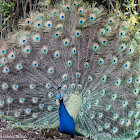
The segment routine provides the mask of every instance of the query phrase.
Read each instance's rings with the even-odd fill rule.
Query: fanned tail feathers
[[[0,116],[12,121],[8,126],[10,128],[19,127],[25,130],[32,129],[40,129],[55,128],[59,126],[59,117],[58,113],[59,105],[55,100],[58,93],[62,94],[64,98],[64,102],[68,110],[75,120],[77,132],[93,139],[108,139],[112,140],[114,138],[133,139],[139,134],[140,128],[139,110],[140,106],[139,93],[140,77],[139,73],[140,61],[139,57],[140,35],[140,27],[135,27],[136,31],[130,30],[132,25],[120,17],[124,14],[119,11],[114,13],[105,11],[102,6],[98,7],[98,8],[93,4],[92,8],[88,6],[80,1],[71,1],[60,2],[53,7],[49,5],[50,1],[46,1],[39,3],[48,8],[40,8],[40,11],[32,12],[28,18],[19,20],[19,29],[9,34],[8,38],[2,41],[0,47]]]

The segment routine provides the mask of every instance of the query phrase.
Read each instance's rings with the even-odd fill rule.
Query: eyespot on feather
[[[43,20],[45,16],[44,15],[43,13],[40,13],[38,16],[40,20]]]
[[[33,26],[36,28],[38,28],[38,29],[42,27],[42,21],[36,21]]]
[[[62,29],[63,31],[63,25],[61,23],[57,25],[56,28],[61,31]]]
[[[79,2],[75,1],[73,2],[73,6],[75,6],[76,7],[78,3]]]
[[[76,30],[75,33],[76,37],[80,37],[81,35],[81,30]]]
[[[7,50],[8,46],[6,43],[2,43],[1,47],[0,48],[0,56],[3,56],[7,54]]]
[[[48,21],[44,23],[44,26],[49,29],[52,27],[52,21]]]
[[[66,10],[70,10],[70,5],[68,4],[66,4]]]
[[[23,38],[22,36],[19,40],[19,44],[21,45],[23,45],[27,44],[27,37],[25,35]]]
[[[83,7],[79,7],[78,9],[78,13],[81,14],[83,14]]]
[[[31,24],[32,23],[30,18],[26,18],[25,20],[25,24],[26,26],[30,26]]]
[[[44,3],[44,4],[49,5],[51,1],[52,0],[45,0]]]
[[[43,54],[47,54],[48,52],[48,47],[47,47],[44,45],[41,50],[42,55]]]
[[[55,38],[59,38],[61,36],[61,32],[60,31],[56,31],[54,34]]]
[[[35,34],[33,37],[33,41],[36,42],[40,42],[40,34]]]
[[[64,13],[60,13],[60,19],[63,20],[64,20],[65,16],[65,14]]]
[[[109,24],[112,24],[114,21],[114,17],[110,17],[108,21]]]
[[[64,46],[69,46],[69,39],[67,38],[62,40],[64,41],[63,42]]]
[[[58,15],[58,10],[57,9],[53,9],[52,12],[53,17],[54,16]]]
[[[82,25],[84,24],[85,20],[85,19],[81,17],[79,20],[79,24]]]
[[[96,15],[92,13],[91,15],[90,13],[90,20],[91,22],[95,20],[96,19]]]
[[[102,27],[99,32],[100,37],[101,36],[104,35],[105,31],[104,27],[103,29]]]
[[[27,46],[21,50],[26,54],[30,54],[31,48],[30,46]]]

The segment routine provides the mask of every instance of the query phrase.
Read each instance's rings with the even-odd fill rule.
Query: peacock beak
[[[59,98],[59,102],[60,101],[63,99],[61,95]]]

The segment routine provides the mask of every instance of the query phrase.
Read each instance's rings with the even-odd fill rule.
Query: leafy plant
[[[136,6],[139,6],[140,4],[136,4],[135,5],[134,0],[127,0],[127,4],[124,3],[123,6],[125,6],[127,11],[129,11],[124,14],[130,14],[130,16],[128,20],[130,22],[135,25],[139,22],[140,22],[140,13],[137,13],[136,8]]]
[[[0,12],[3,16],[3,22],[0,26],[0,27],[3,31],[4,28],[2,27],[7,23],[5,22],[9,20],[9,18],[13,15],[11,13],[13,12],[13,8],[15,5],[16,0],[10,1],[12,2],[7,2],[4,0],[1,1],[3,2],[0,2]]]
[[[0,3],[0,8],[1,6],[0,11],[4,16],[5,17],[9,16],[9,15],[11,11],[11,8],[16,4],[13,2],[8,2],[8,3],[5,1],[1,2]]]

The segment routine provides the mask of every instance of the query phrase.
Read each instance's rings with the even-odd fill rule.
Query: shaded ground
[[[7,124],[7,121],[3,119],[1,119],[0,122],[0,140],[72,140],[70,136],[65,134],[60,133],[58,129],[52,129],[48,130],[50,129],[40,131],[34,130],[34,131],[32,130],[28,131],[24,131],[20,129],[15,128],[13,129],[8,129],[6,128]],[[87,140],[86,138],[79,136],[75,136],[73,140]],[[139,138],[135,140],[140,140],[140,138]]]
[[[1,118],[0,125],[0,140],[53,140],[51,139],[60,140],[71,140],[71,137],[69,135],[63,134],[58,131],[58,129],[42,130],[41,132],[36,130],[37,131],[24,131],[20,129],[8,129],[6,128],[7,122],[6,120],[2,119]],[[75,136],[74,140],[83,140],[84,138],[79,136]]]

